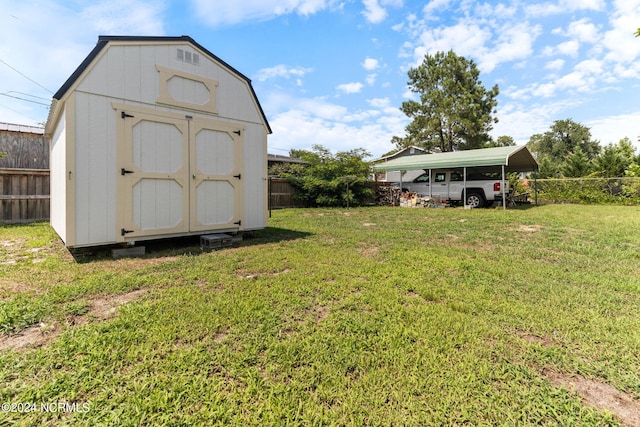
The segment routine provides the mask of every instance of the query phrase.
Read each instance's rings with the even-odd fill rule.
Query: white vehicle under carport
[[[466,179],[463,170],[431,170],[431,179],[428,171],[419,176],[411,181],[399,183],[403,191],[413,192],[422,197],[429,197],[448,201],[455,204],[462,204],[466,193],[466,205],[475,208],[489,206],[498,201],[502,202],[503,194],[507,195],[509,191],[509,185],[508,180],[502,180],[500,173],[479,169],[467,168]],[[429,185],[432,179],[433,185]]]

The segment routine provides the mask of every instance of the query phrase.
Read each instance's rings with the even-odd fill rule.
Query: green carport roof
[[[447,169],[467,167],[498,167],[505,166],[505,170],[509,172],[528,172],[537,170],[538,165],[535,159],[527,147],[523,146],[500,147],[430,154],[407,156],[372,165],[373,171],[397,171],[427,169]]]

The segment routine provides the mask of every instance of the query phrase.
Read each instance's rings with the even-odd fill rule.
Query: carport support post
[[[502,194],[503,206],[503,210],[506,210],[506,191],[505,172],[505,165],[502,165]]]
[[[463,205],[466,209],[467,203],[467,189],[466,184],[467,168],[465,167],[463,167]]]
[[[432,169],[429,169],[429,198],[432,199]],[[431,200],[431,203],[433,203],[433,200]]]

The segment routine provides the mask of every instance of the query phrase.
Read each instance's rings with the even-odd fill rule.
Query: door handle
[[[192,175],[193,180],[194,179],[196,179],[196,175],[194,172]]]

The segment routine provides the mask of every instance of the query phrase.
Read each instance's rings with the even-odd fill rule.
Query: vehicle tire
[[[467,194],[466,199],[466,205],[470,206],[473,208],[480,208],[484,207],[486,202],[483,195],[479,193],[475,192],[471,192]]]

